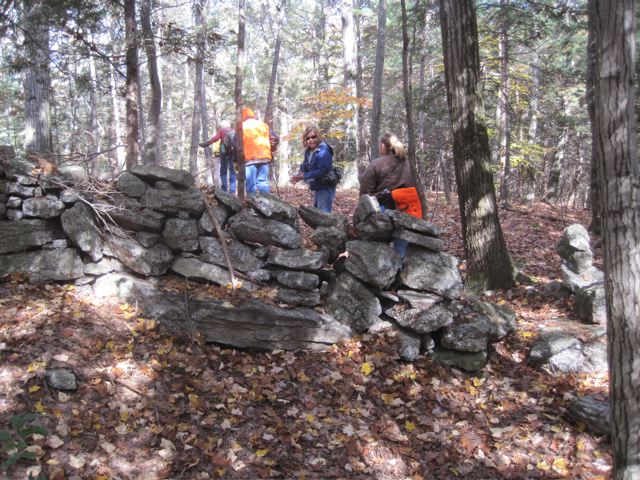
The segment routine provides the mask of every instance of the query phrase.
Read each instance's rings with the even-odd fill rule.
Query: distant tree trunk
[[[563,107],[564,115],[562,122],[563,126],[551,163],[547,182],[546,199],[552,203],[556,203],[562,200],[561,189],[561,175],[565,167],[565,157],[569,136],[569,131],[568,120],[570,112],[568,100],[562,96],[561,103]]]
[[[145,151],[147,159],[145,163],[149,163],[155,165],[161,165],[161,153],[160,149],[161,141],[161,122],[162,90],[158,70],[156,50],[151,23],[151,0],[141,0],[141,28],[144,41],[150,83],[151,95]]]
[[[596,135],[594,94],[595,82],[595,68],[596,56],[595,33],[595,15],[591,14],[588,19],[589,23],[587,50],[586,89],[586,96],[590,123],[591,139],[591,164],[589,202],[592,214],[591,221],[589,229],[593,235],[600,236],[602,232],[601,205],[600,196],[598,166],[602,161],[597,157],[599,151],[596,147],[595,139]],[[595,0],[589,0],[589,11],[595,12]]]
[[[327,42],[326,41],[326,6],[324,0],[315,1],[315,13],[314,17],[317,22],[313,31],[314,39],[314,48],[313,59],[314,67],[312,91],[319,91],[326,90],[329,85],[329,67],[326,55]]]
[[[139,107],[138,100],[138,68],[137,35],[135,4],[135,0],[124,0],[124,13],[126,33],[125,32],[126,44],[126,109],[127,139],[126,164],[127,168],[130,168],[138,163],[138,140],[139,120],[138,111]]]
[[[29,152],[53,161],[53,151],[50,120],[50,81],[49,62],[50,58],[49,31],[47,24],[43,19],[40,2],[26,1],[25,6],[24,30],[28,33],[25,37],[25,45],[30,62],[26,70],[24,78],[25,106],[25,149]]]
[[[194,26],[196,31],[200,32],[197,38],[195,65],[194,93],[191,135],[189,158],[189,171],[194,178],[198,180],[198,153],[201,119],[202,94],[204,90],[203,81],[203,63],[205,52],[205,43],[204,36],[201,31],[203,27],[203,22],[202,13],[206,6],[207,0],[194,0],[193,13],[194,11]]]
[[[402,57],[403,89],[407,124],[408,140],[408,158],[410,165],[411,171],[415,180],[421,204],[423,218],[427,219],[427,199],[425,190],[425,186],[422,181],[416,157],[416,147],[413,117],[413,102],[412,95],[411,74],[409,62],[409,41],[407,29],[407,16],[405,0],[401,0],[402,22],[402,34],[403,42]]]
[[[277,27],[276,39],[272,64],[271,74],[268,93],[264,121],[272,127],[273,113],[273,100],[277,78],[277,74],[281,45],[281,32],[283,27],[287,2],[287,0],[281,0],[281,4],[278,8]]]
[[[215,167],[216,163],[213,158],[211,148],[204,148],[204,158],[207,171],[206,172],[204,178],[204,182],[209,186],[216,184],[220,185],[216,179],[216,177],[219,181],[219,167],[217,173]],[[209,139],[210,137],[208,129],[208,114],[206,98],[206,89],[204,79],[201,84],[202,90],[200,94],[201,129],[201,138],[205,139]]]
[[[112,63],[109,63],[109,89],[111,101],[111,107],[110,136],[111,140],[110,149],[110,161],[112,169],[112,176],[116,176],[123,172],[125,168],[125,152],[122,143],[123,134],[120,116],[120,108],[119,97],[116,84],[116,70]],[[110,38],[114,42],[115,35],[112,16],[110,14],[107,19]]]
[[[640,363],[640,256],[637,249],[640,244],[640,166],[638,162],[636,121],[634,109],[634,90],[635,12],[633,0],[590,1],[590,13],[594,18],[596,54],[594,103],[595,111],[595,132],[602,211],[603,243],[608,326],[607,330],[608,346],[611,414],[614,480],[628,480],[640,478]]]
[[[372,105],[371,128],[370,140],[371,146],[371,159],[379,158],[379,144],[381,117],[382,99],[382,82],[385,54],[386,18],[386,0],[379,0],[378,5],[378,23],[376,49],[376,56],[372,97]]]
[[[343,55],[344,64],[343,71],[343,85],[346,93],[353,99],[356,98],[357,60],[357,43],[355,27],[354,10],[354,0],[342,0],[342,33]],[[349,115],[345,123],[345,147],[344,156],[346,160],[356,164],[358,146],[357,141],[357,102],[351,100],[346,106]]]
[[[537,147],[538,139],[537,135],[538,131],[538,108],[540,92],[540,73],[539,60],[538,56],[534,52],[534,58],[531,67],[531,76],[532,80],[531,95],[528,112],[528,120],[529,126],[528,139],[529,149],[531,150]],[[533,164],[538,161],[538,155],[525,155],[524,169],[525,170],[521,177],[524,198],[528,198],[535,195],[535,167]]]
[[[500,163],[502,168],[500,182],[500,202],[505,205],[509,204],[510,191],[511,171],[510,153],[511,133],[509,101],[510,89],[509,62],[508,21],[508,0],[500,0],[500,13],[502,17],[500,22],[499,43],[501,71],[501,83],[499,99],[500,111],[500,116],[499,120],[500,128]]]
[[[453,131],[453,150],[467,272],[465,287],[474,293],[496,288],[509,289],[515,285],[513,268],[507,250],[499,220],[492,173],[489,169],[490,153],[487,131],[483,121],[484,111],[480,86],[480,67],[476,16],[473,0],[440,0],[441,27],[448,104]]]
[[[245,63],[245,0],[239,0],[237,54],[236,74],[234,94],[236,109],[236,128],[237,150],[237,164],[238,168],[237,177],[237,192],[240,199],[244,201],[245,195],[245,191],[246,177],[243,138],[242,120],[243,98],[242,94],[243,74]]]
[[[357,141],[358,145],[357,152],[357,168],[358,178],[363,174],[366,169],[368,157],[367,156],[367,143],[365,127],[365,107],[363,102],[358,102],[357,113]],[[357,55],[356,60],[356,66],[357,70],[356,77],[356,96],[360,99],[364,97],[362,55]],[[356,40],[358,45],[357,49],[361,52],[362,36],[361,31],[362,15],[356,15]]]
[[[97,86],[96,69],[94,57],[90,56],[88,60],[90,89],[89,87],[89,130],[88,134],[89,138],[88,155],[89,163],[86,170],[94,177],[98,176],[99,170],[99,166],[97,154],[99,147],[99,134],[98,115]],[[90,31],[85,34],[91,43],[93,43],[93,37]]]

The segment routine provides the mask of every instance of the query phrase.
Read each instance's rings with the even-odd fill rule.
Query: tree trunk
[[[149,110],[145,150],[147,164],[161,165],[161,153],[160,149],[161,141],[161,122],[162,90],[158,70],[156,50],[152,29],[151,20],[151,0],[141,0],[141,28],[147,60],[148,73],[150,82],[151,96]]]
[[[89,90],[89,132],[88,130],[89,142],[87,154],[89,162],[87,166],[87,169],[93,177],[97,177],[99,173],[99,166],[97,154],[99,147],[99,143],[98,106],[96,94],[98,90],[97,86],[96,69],[94,57],[90,56],[88,60],[90,89]],[[93,38],[91,32],[87,32],[87,37],[92,44]]]
[[[245,0],[239,0],[238,21],[237,57],[235,87],[234,92],[236,111],[236,128],[237,150],[237,166],[238,170],[237,175],[237,192],[240,199],[244,201],[246,179],[242,122],[243,97],[242,95],[243,73],[245,65]]]
[[[109,70],[109,89],[111,101],[111,106],[110,137],[111,141],[110,146],[110,162],[112,170],[111,174],[114,178],[125,170],[125,151],[122,144],[123,133],[120,116],[120,102],[116,84],[116,70],[113,64],[109,62],[108,66]],[[115,36],[113,24],[113,19],[110,14],[107,19],[110,38],[113,43]]]
[[[357,64],[356,60],[357,56],[357,46],[354,13],[354,0],[343,0],[342,5],[342,33],[343,55],[344,64],[343,69],[343,86],[347,95],[351,98],[350,102],[345,106],[349,114],[345,121],[345,142],[344,156],[347,161],[356,163],[358,146],[357,141],[357,102],[355,101],[356,93]]]
[[[356,112],[357,116],[356,128],[357,132],[357,170],[358,178],[363,174],[366,169],[368,156],[367,155],[367,142],[365,128],[365,107],[363,103],[359,101]],[[357,54],[356,61],[356,95],[359,100],[364,97],[362,56]],[[356,32],[357,50],[361,52],[362,42],[362,33],[361,29],[362,21],[362,15],[358,14],[355,18],[356,24]]]
[[[596,51],[595,38],[595,25],[592,24],[595,20],[595,15],[589,15],[589,26],[587,50],[586,89],[586,94],[592,142],[591,143],[591,162],[590,183],[589,202],[592,214],[591,221],[589,229],[593,235],[600,236],[602,232],[601,208],[598,173],[598,166],[602,161],[597,157],[598,153],[594,139],[596,138],[595,112],[594,100]],[[589,10],[593,12],[595,0],[589,0]]]
[[[197,38],[195,65],[194,92],[193,108],[189,157],[189,171],[194,178],[198,181],[198,164],[197,157],[201,124],[201,120],[202,94],[204,90],[203,81],[203,63],[205,52],[205,37],[201,31],[203,27],[203,21],[202,14],[206,6],[207,0],[194,0],[194,24],[195,30],[200,32]]]
[[[411,74],[409,62],[409,41],[407,29],[407,16],[405,0],[401,0],[402,22],[402,34],[403,42],[402,57],[403,91],[404,95],[408,137],[408,159],[413,177],[414,177],[421,204],[423,218],[427,219],[427,199],[425,191],[425,186],[421,180],[417,163],[416,154],[416,149],[415,134],[413,118],[413,102],[412,95]]]
[[[138,163],[138,137],[139,121],[138,110],[139,106],[138,101],[138,68],[137,35],[135,4],[135,0],[124,0],[124,13],[126,33],[125,35],[126,41],[126,122],[127,137],[126,166],[130,168]]]
[[[25,5],[24,29],[27,34],[25,38],[25,45],[30,62],[26,70],[24,80],[25,104],[25,149],[29,152],[53,161],[53,154],[50,119],[50,82],[49,61],[50,57],[49,44],[49,30],[47,24],[42,18],[39,2],[27,1]]]
[[[515,285],[514,274],[499,220],[492,173],[489,169],[490,153],[487,131],[483,121],[484,112],[480,84],[480,67],[476,15],[472,0],[441,0],[440,4],[447,97],[452,124],[454,161],[462,226],[463,240],[467,267],[466,288],[473,292],[496,288],[509,289]]]
[[[590,3],[590,13],[594,18],[596,54],[594,99],[595,121],[595,137],[602,208],[605,279],[608,326],[608,348],[614,480],[630,480],[640,478],[640,361],[640,257],[637,252],[640,241],[640,167],[638,162],[636,121],[634,109],[634,88],[635,12],[633,0],[596,0]]]
[[[529,129],[528,136],[529,150],[538,151],[537,145],[538,141],[537,132],[538,134],[538,110],[540,91],[540,74],[539,59],[536,53],[531,66],[531,76],[532,80],[531,95],[529,106],[528,117]],[[536,169],[533,163],[538,161],[538,155],[525,155],[524,170],[521,176],[523,195],[525,199],[527,199],[535,196],[535,173]]]
[[[386,0],[379,0],[378,7],[378,23],[376,49],[376,56],[372,97],[371,134],[370,133],[371,153],[371,159],[379,158],[379,144],[382,100],[382,82],[385,54],[386,18]]]
[[[272,64],[271,74],[268,93],[264,121],[270,126],[272,126],[273,114],[273,99],[277,78],[277,74],[281,45],[281,32],[283,27],[287,2],[287,0],[281,0],[281,4],[278,8],[277,27],[276,39]]]
[[[501,85],[499,98],[500,112],[499,125],[500,123],[500,163],[502,168],[500,182],[500,200],[502,204],[509,205],[511,172],[510,154],[511,132],[509,102],[510,88],[509,65],[508,20],[508,0],[500,0],[500,13],[502,17],[501,21],[499,37],[499,43],[501,70]]]

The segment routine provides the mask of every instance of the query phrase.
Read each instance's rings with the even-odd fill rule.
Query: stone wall
[[[239,347],[262,348],[313,348],[330,344],[358,333],[389,327],[398,331],[400,357],[410,361],[427,352],[443,363],[471,370],[484,367],[489,345],[516,330],[515,314],[496,305],[461,299],[463,288],[456,258],[443,252],[438,226],[396,211],[381,212],[374,197],[362,196],[351,222],[347,218],[308,207],[297,208],[269,194],[256,194],[243,205],[238,198],[217,188],[207,200],[188,172],[153,166],[135,166],[120,176],[112,191],[99,193],[88,187],[77,170],[44,175],[35,166],[15,157],[8,149],[0,151],[0,277],[12,274],[27,274],[30,282],[72,282],[96,295],[117,295],[126,301],[135,301],[147,314],[178,328],[184,328],[186,306],[181,296],[159,291],[155,278],[170,273],[227,287],[232,282],[222,245],[227,247],[238,288],[255,294],[255,298],[238,306],[213,299],[189,302],[189,319],[212,341]],[[389,244],[396,237],[411,243],[403,260]],[[312,227],[311,244],[306,246],[300,231],[301,221]],[[258,300],[267,291],[278,306]],[[211,216],[222,229],[219,235]]]

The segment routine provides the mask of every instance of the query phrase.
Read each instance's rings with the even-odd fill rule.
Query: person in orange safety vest
[[[278,137],[268,124],[257,119],[252,109],[244,107],[242,113],[242,124],[243,144],[245,163],[246,193],[250,195],[255,194],[256,191],[268,193],[270,191],[269,180],[269,170],[273,155],[278,142]]]

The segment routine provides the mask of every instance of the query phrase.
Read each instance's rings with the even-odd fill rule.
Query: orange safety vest
[[[396,205],[396,209],[403,212],[418,218],[422,218],[422,209],[419,196],[415,187],[408,187],[404,188],[398,188],[391,191],[391,195]]]
[[[271,149],[269,137],[269,125],[254,118],[248,118],[243,123],[243,142],[245,162],[261,159],[271,161]]]

